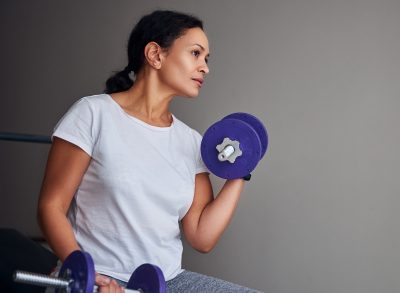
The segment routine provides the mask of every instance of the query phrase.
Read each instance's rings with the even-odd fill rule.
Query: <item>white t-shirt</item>
[[[167,281],[173,278],[181,271],[182,245],[180,234],[179,222],[185,215],[189,209],[193,200],[196,174],[208,171],[201,159],[200,151],[201,135],[173,116],[173,124],[168,127],[158,127],[150,125],[126,113],[109,95],[102,94],[82,98],[75,103],[56,125],[53,135],[75,144],[91,156],[90,164],[72,201],[68,214],[79,246],[85,251],[89,252],[94,260],[96,271],[126,281],[137,267],[144,263],[151,263],[160,266]]]

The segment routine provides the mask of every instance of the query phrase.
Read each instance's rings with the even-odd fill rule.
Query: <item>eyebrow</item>
[[[201,45],[197,43],[193,44],[197,46],[199,46],[204,52],[205,50],[205,48]],[[210,55],[208,52],[207,57],[210,57]]]

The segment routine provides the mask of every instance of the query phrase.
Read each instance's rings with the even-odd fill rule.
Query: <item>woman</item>
[[[107,80],[105,94],[82,98],[71,107],[55,128],[38,206],[38,219],[44,234],[54,252],[62,261],[74,250],[81,249],[89,252],[93,257],[97,272],[96,283],[100,288],[100,292],[121,292],[134,269],[143,263],[153,263],[161,268],[165,276],[169,292],[236,291],[247,292],[251,290],[224,281],[183,270],[181,266],[182,247],[179,225],[181,221],[183,234],[191,246],[201,252],[209,252],[215,245],[231,219],[237,205],[244,183],[243,179],[228,180],[215,199],[209,177],[200,155],[201,135],[176,118],[168,109],[174,96],[197,97],[208,72],[209,45],[201,21],[194,17],[173,11],[156,11],[141,18],[131,33],[128,45],[128,66]]]

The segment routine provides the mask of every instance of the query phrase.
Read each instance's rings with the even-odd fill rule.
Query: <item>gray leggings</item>
[[[254,290],[219,279],[212,277],[189,271],[185,270],[177,276],[171,280],[167,281],[167,292],[170,293],[193,292],[203,292],[214,293],[232,292],[261,293],[261,291]]]
[[[212,277],[189,271],[185,270],[174,278],[168,281],[167,282],[167,293],[188,293],[192,292],[199,293],[205,292],[210,293],[239,292],[252,293],[262,293],[259,291],[240,286],[223,280]],[[122,286],[127,286],[124,282],[117,280]]]

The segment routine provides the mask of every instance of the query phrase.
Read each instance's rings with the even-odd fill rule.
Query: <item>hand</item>
[[[125,291],[123,287],[119,285],[116,281],[100,274],[96,273],[95,283],[98,287],[98,291],[96,292],[103,293],[124,293]]]

